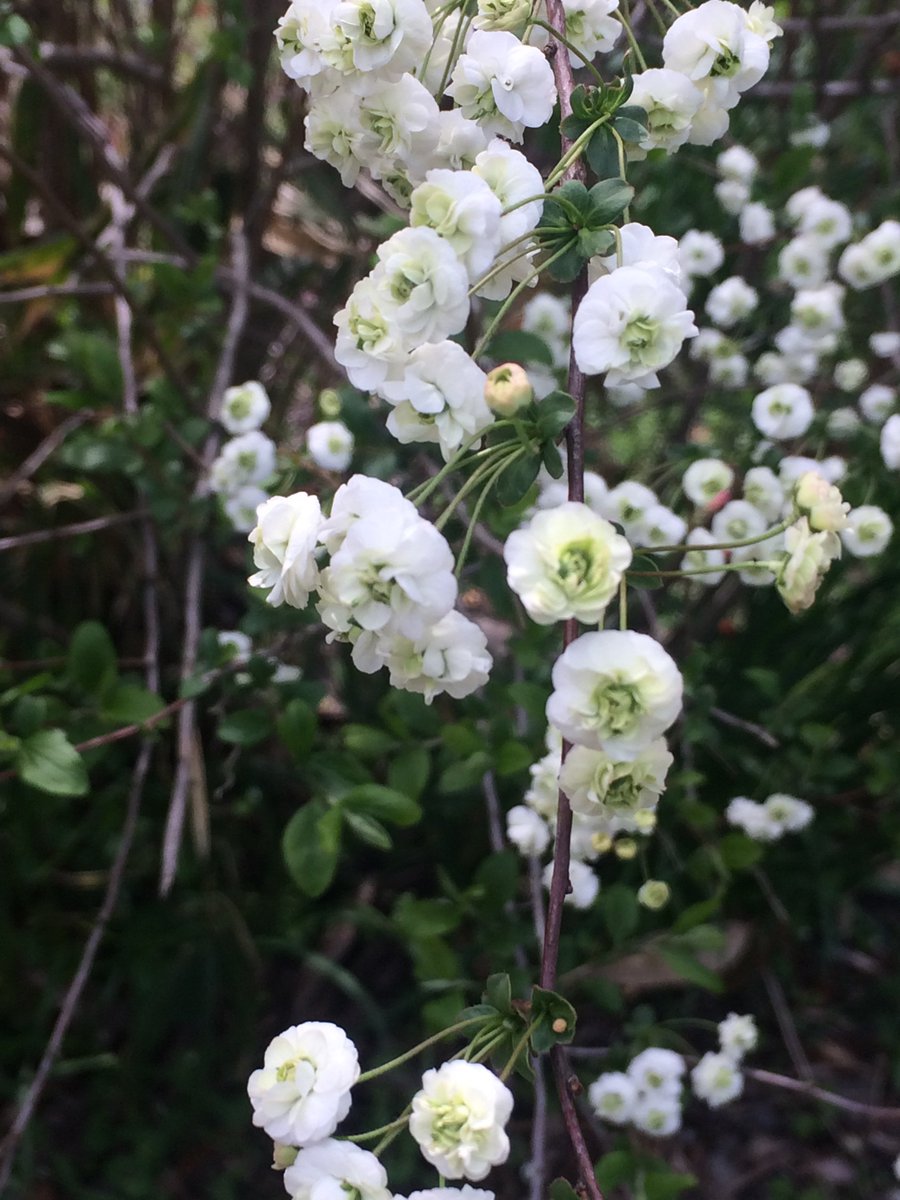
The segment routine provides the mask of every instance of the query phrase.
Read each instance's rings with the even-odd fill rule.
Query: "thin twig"
[[[0,305],[25,303],[57,297],[106,295],[116,290],[110,283],[73,281],[68,283],[54,284],[46,284],[6,291],[0,291]]]
[[[0,552],[16,549],[28,546],[100,531],[108,528],[142,519],[145,515],[143,511],[126,512],[69,524],[53,529],[32,531],[24,534],[0,538]]]
[[[794,1020],[779,982],[771,970],[766,969],[761,972],[761,978],[773,1008],[782,1036],[796,1072],[804,1081],[804,1086],[814,1086],[813,1072],[808,1058],[800,1041]]]
[[[741,730],[755,737],[763,744],[771,749],[777,749],[780,745],[778,739],[762,726],[739,717],[723,709],[714,706],[709,709],[710,716],[724,724]]]
[[[82,409],[67,418],[49,434],[9,477],[0,483],[0,505],[4,504],[14,496],[22,484],[34,475],[48,458],[54,453],[70,434],[82,425],[93,418],[94,412],[89,409]]]

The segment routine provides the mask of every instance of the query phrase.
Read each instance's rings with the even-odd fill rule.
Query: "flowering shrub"
[[[144,787],[166,791],[160,891],[179,895],[190,825],[196,871],[261,880],[251,911],[223,899],[242,951],[255,940],[328,980],[325,1000],[274,987],[264,1054],[240,1046],[252,1117],[292,1198],[429,1196],[438,1189],[490,1200],[530,1154],[530,1195],[666,1197],[696,1186],[675,1134],[727,1119],[717,1111],[764,1084],[847,1108],[850,1101],[812,1082],[769,961],[758,989],[730,977],[752,954],[748,924],[807,939],[890,847],[875,829],[859,862],[841,852],[859,800],[888,795],[896,766],[891,664],[900,634],[877,589],[889,576],[900,440],[891,282],[900,274],[900,225],[849,191],[833,197],[817,125],[791,150],[734,141],[782,32],[776,10],[761,3],[652,4],[644,17],[617,0],[429,4],[421,0],[291,1],[274,34],[311,172],[376,204],[347,223],[369,240],[321,289],[333,309],[334,347],[300,305],[285,314],[323,357],[288,399],[276,367],[257,375],[235,361],[253,291],[243,231],[232,232],[227,326],[202,417],[184,417],[167,346],[193,347],[176,322],[137,392],[132,326],[115,310],[119,381],[102,399],[125,413],[71,436],[60,457],[86,495],[103,472],[134,489],[142,550],[144,643],[137,682],[103,624],[81,621],[70,639],[37,628],[35,662],[64,655],[64,675],[9,676],[1,748],[16,797],[120,799],[120,741],[139,737],[124,852],[134,839]],[[129,216],[112,193],[104,235],[118,296],[133,319],[139,300],[121,292]],[[71,376],[67,404],[85,410],[97,371],[79,383],[78,344],[62,320],[55,354]],[[184,590],[181,653],[160,673],[174,607],[159,549]],[[174,720],[173,755],[159,781],[149,774],[155,728]],[[42,79],[28,27],[13,26],[12,57]],[[373,939],[374,956],[343,966],[345,928]],[[212,629],[202,636],[204,578],[222,578]],[[804,1078],[772,1072],[778,1027]],[[845,696],[866,693],[848,734],[831,728]],[[44,1080],[4,1151],[7,1175]],[[886,1178],[887,1144],[877,1144],[870,1177]],[[733,984],[754,1014],[727,1013]],[[678,1002],[640,997],[676,987]]]

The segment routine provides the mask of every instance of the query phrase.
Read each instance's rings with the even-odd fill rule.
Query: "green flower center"
[[[625,344],[633,354],[638,354],[649,346],[653,344],[658,332],[658,323],[645,314],[631,320],[628,324],[625,331]]]
[[[644,712],[644,706],[637,688],[633,685],[622,681],[614,680],[600,685],[593,695],[593,704],[598,724],[607,734],[620,735],[631,729]]]
[[[432,1128],[432,1141],[439,1149],[448,1150],[458,1145],[463,1131],[469,1119],[469,1110],[463,1103],[451,1100],[433,1107],[434,1117]]]

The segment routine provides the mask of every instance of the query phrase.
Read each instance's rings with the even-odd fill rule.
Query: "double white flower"
[[[426,1070],[422,1080],[422,1089],[413,1097],[409,1128],[424,1157],[446,1178],[479,1181],[487,1175],[491,1167],[507,1160],[510,1148],[505,1126],[512,1112],[513,1096],[507,1087],[484,1065],[454,1059],[437,1069]]]

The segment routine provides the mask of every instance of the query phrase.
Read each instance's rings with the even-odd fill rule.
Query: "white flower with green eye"
[[[315,554],[323,522],[318,497],[301,492],[287,497],[272,497],[261,504],[257,510],[255,527],[251,530],[248,540],[252,543],[254,563],[259,570],[247,580],[251,587],[270,589],[265,601],[274,608],[284,603],[302,610],[320,581]]]
[[[345,471],[351,462],[354,446],[353,434],[341,420],[317,422],[307,430],[307,448],[313,461],[324,470],[337,471]]]
[[[255,381],[249,381],[244,384],[228,388],[224,394],[220,418],[220,422],[231,435],[238,435],[259,429],[268,417],[271,407],[269,398],[263,386]]]
[[[632,558],[631,546],[609,522],[581,502],[567,502],[556,508],[539,510],[525,527],[509,535],[504,550],[509,587],[519,596],[531,618],[540,624],[575,618],[587,624],[599,623]]]
[[[735,1061],[739,1061],[748,1053],[757,1047],[759,1035],[754,1016],[730,1013],[718,1026],[719,1039],[721,1051]]]
[[[743,1089],[743,1076],[737,1064],[733,1058],[723,1053],[707,1052],[691,1072],[691,1082],[694,1093],[713,1108],[719,1107],[739,1096]]]
[[[507,1087],[485,1065],[454,1059],[435,1069],[426,1071],[422,1079],[422,1088],[412,1099],[409,1131],[419,1146],[424,1158],[447,1179],[466,1178],[477,1182],[485,1177],[493,1166],[505,1162],[511,1148],[504,1128],[513,1109],[513,1096]]]
[[[682,488],[685,494],[695,505],[702,507],[707,506],[720,495],[730,489],[734,479],[734,470],[721,459],[709,458],[695,461],[685,471],[682,481]]]
[[[640,829],[639,811],[654,811],[665,788],[666,773],[674,760],[663,738],[658,738],[631,761],[618,761],[603,751],[574,745],[563,763],[559,780],[560,787],[569,799],[573,812],[597,819],[605,832],[612,834],[623,831],[634,832]]]
[[[649,636],[630,631],[609,630],[584,634],[571,643],[554,665],[552,675],[554,690],[547,703],[547,718],[571,743],[601,750],[621,761],[633,760],[674,722],[681,710],[683,683],[679,670],[661,645]]]
[[[849,511],[847,524],[840,534],[844,547],[855,557],[870,557],[882,553],[889,543],[893,533],[893,524],[887,513],[879,507],[871,505],[863,505]]]
[[[300,1150],[292,1164],[287,1167],[284,1174],[284,1187],[293,1200],[392,1200],[385,1169],[373,1153],[344,1140],[328,1138]]]
[[[833,560],[841,555],[841,544],[837,534],[830,532],[812,532],[807,518],[803,517],[784,532],[785,549],[776,576],[776,586],[780,595],[791,612],[797,613],[811,607],[818,589]]]
[[[626,1125],[630,1120],[638,1095],[636,1085],[630,1077],[623,1072],[605,1072],[588,1087],[588,1102],[598,1117],[615,1125]]]

